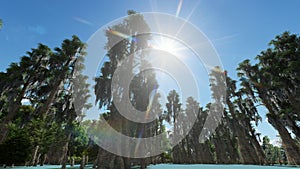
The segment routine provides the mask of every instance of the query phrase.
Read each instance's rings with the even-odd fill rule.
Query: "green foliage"
[[[54,151],[54,157],[48,156],[48,160],[52,163],[58,163],[55,158],[65,160],[68,150],[67,143],[74,141],[76,145],[70,144],[69,149],[73,149],[71,146],[80,147],[79,151],[84,151],[88,138],[81,133],[86,132],[78,128],[78,124],[84,114],[83,109],[87,109],[91,106],[86,104],[88,97],[88,85],[85,83],[88,78],[80,74],[84,67],[79,66],[84,60],[85,50],[85,44],[81,42],[77,36],[72,36],[72,39],[67,39],[63,41],[61,46],[51,50],[47,45],[39,44],[37,48],[33,48],[17,63],[12,63],[6,71],[0,73],[0,118],[1,122],[0,127],[0,144],[2,141],[2,147],[8,153],[19,153],[19,148],[25,150],[22,154],[13,155],[19,159],[4,160],[5,163],[24,164],[25,160],[29,161],[31,165],[36,165],[37,161],[37,154],[41,156],[40,163],[45,154],[52,154]],[[29,99],[29,105],[22,105],[23,99]],[[13,129],[8,129],[7,124],[14,126]],[[14,149],[3,145],[15,145]],[[75,71],[75,64],[79,65]],[[74,133],[74,137],[69,137],[72,133]],[[31,145],[25,146],[26,142]],[[28,152],[30,159],[27,158]],[[75,152],[79,154],[83,152]],[[77,107],[74,106],[75,102]]]
[[[251,65],[250,60],[246,60],[239,64],[238,71],[238,75],[241,81],[241,85],[245,90],[247,96],[256,102],[259,102],[266,107],[268,111],[267,115],[269,123],[277,130],[282,140],[286,154],[289,160],[289,164],[298,165],[300,164],[300,148],[299,146],[300,130],[299,124],[300,120],[300,98],[299,100],[300,89],[300,36],[286,32],[275,37],[275,39],[270,42],[270,47],[262,52],[256,57],[257,63]],[[292,131],[296,138],[297,139],[292,138],[288,130]],[[274,160],[269,159],[272,163]]]
[[[86,128],[83,127],[83,126],[76,124],[73,129],[72,131],[73,135],[72,133],[73,138],[70,143],[70,151],[74,153],[71,153],[76,156],[80,156],[83,154],[81,153],[87,154],[87,147],[89,139],[87,133]]]
[[[263,140],[262,149],[263,149],[266,156],[267,163],[272,165],[277,164],[287,164],[287,161],[285,153],[282,147],[275,146],[271,144],[269,139],[266,135],[264,138],[263,136]]]
[[[10,128],[10,132],[5,141],[1,144],[0,145],[0,161],[8,165],[13,165],[11,164],[20,165],[24,164],[29,158],[30,158],[32,146],[32,141],[31,143],[30,137],[28,133],[25,129],[21,129],[16,126],[17,125],[12,124],[9,128]]]

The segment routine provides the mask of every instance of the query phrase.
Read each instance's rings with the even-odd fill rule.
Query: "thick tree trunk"
[[[222,137],[218,135],[216,139],[215,137],[213,140],[213,144],[214,142],[216,155],[217,164],[227,164],[229,160],[226,152],[226,145],[224,144],[224,140],[223,140],[219,137]]]
[[[186,144],[187,144],[185,139],[184,139],[180,142],[179,146],[180,144],[180,152],[182,156],[181,160],[180,158],[180,163],[183,164],[184,164],[188,163],[189,159],[188,158],[188,154],[186,148]]]
[[[45,154],[43,154],[41,159],[40,162],[40,166],[44,166],[45,163],[47,159],[47,155]]]
[[[191,149],[191,142],[189,138],[188,137],[190,136],[186,136],[187,151],[187,163],[191,164],[192,162],[193,164],[193,159]]]
[[[67,159],[68,161],[68,154],[67,156],[68,152],[68,148],[71,137],[71,133],[69,133],[66,141],[63,147],[62,148],[61,160],[62,164],[60,165],[62,165],[61,169],[66,169]]]
[[[240,155],[237,148],[237,143],[236,145],[237,141],[235,136],[234,138],[229,138],[229,140],[227,140],[227,143],[231,146],[227,147],[229,148],[228,152],[230,157],[230,163],[233,164],[239,164],[240,162]]]
[[[63,144],[60,142],[54,142],[50,147],[48,152],[47,154],[48,160],[47,158],[48,164],[55,165],[60,165],[62,163],[61,159],[61,155],[62,151],[61,147],[63,147]]]
[[[181,162],[182,154],[180,152],[180,148],[179,144],[175,145],[173,148],[172,155],[173,163],[176,164],[180,164]]]
[[[255,136],[252,136],[252,140],[251,138],[250,140],[254,147],[258,158],[259,160],[259,165],[263,165],[266,164],[266,157],[262,149],[257,140]]]
[[[114,169],[116,168],[121,169],[125,169],[125,164],[123,158],[124,157],[117,156],[101,148],[99,148],[98,156],[99,156],[98,160],[97,161],[97,169]]]
[[[240,153],[238,149],[238,147],[241,147],[237,144],[239,143],[238,138],[239,136],[237,132],[237,128],[238,122],[235,111],[236,111],[234,106],[229,97],[229,94],[226,99],[226,102],[230,112],[232,116],[232,119],[226,118],[229,127],[232,132],[232,134],[233,138],[229,140],[231,140],[231,144],[233,149],[230,151],[232,158],[233,156],[232,162],[235,163],[240,163],[242,158]],[[237,142],[234,142],[235,141]]]
[[[296,124],[295,119],[294,121],[290,115],[288,115],[286,116],[287,120],[286,118],[287,122],[287,125],[292,131],[299,140],[300,138],[300,129],[298,125]]]
[[[243,164],[261,164],[261,161],[258,151],[253,143],[253,139],[249,133],[252,127],[251,128],[250,120],[246,118],[240,123],[238,123],[236,132],[237,131],[238,132],[237,134],[239,143],[240,143],[239,147],[241,148],[240,150],[243,161]],[[238,97],[240,97],[238,103],[239,108],[242,113],[246,115],[247,113],[242,105],[241,100],[241,96]],[[255,138],[254,138],[255,140],[257,139]]]
[[[84,168],[86,164],[86,156],[84,155],[82,155],[82,161],[81,159],[80,169],[84,169]]]
[[[93,163],[93,167],[92,168],[94,169],[98,168],[98,162],[99,162],[102,149],[99,147],[96,159],[95,160]]]
[[[199,122],[196,122],[196,123],[193,128],[191,133],[192,138],[190,139],[189,139],[192,146],[194,150],[194,153],[190,156],[192,156],[191,163],[199,163],[211,164],[215,163],[214,158],[209,146],[210,146],[208,140],[203,143],[200,143],[199,140],[199,136],[201,132],[202,128],[202,126],[199,126]]]
[[[258,164],[260,163],[258,157],[257,157],[255,149],[251,143],[251,142],[247,136],[241,125],[237,130],[238,134],[239,137],[237,138],[239,149],[241,156],[242,159],[241,160],[242,164]]]
[[[131,167],[130,158],[125,158],[124,156],[124,163],[125,169],[131,169]]]
[[[140,161],[140,169],[145,169],[146,167],[145,161],[146,160],[142,159]]]
[[[209,145],[209,141],[204,142],[206,143],[200,143],[200,145],[201,159],[202,163],[207,164],[213,164],[215,163],[213,155],[211,152]]]
[[[298,143],[293,139],[288,131],[277,116],[276,115],[268,114],[267,116],[270,123],[279,133],[280,136],[282,140],[282,144],[286,154],[288,161],[289,164],[292,165],[300,165],[300,149]]]

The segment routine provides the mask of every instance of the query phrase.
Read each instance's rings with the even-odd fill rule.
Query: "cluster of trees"
[[[52,50],[45,45],[39,44],[37,48],[31,49],[26,56],[21,57],[21,61],[17,63],[12,63],[6,71],[0,73],[0,90],[1,94],[0,101],[0,150],[1,148],[0,162],[9,165],[13,164],[18,165],[23,164],[36,166],[39,162],[42,166],[45,162],[52,164],[61,164],[65,167],[68,156],[79,155],[83,152],[77,152],[88,144],[88,138],[85,134],[84,129],[80,127],[79,123],[84,114],[83,110],[89,106],[84,102],[88,98],[87,85],[80,88],[83,91],[75,91],[74,86],[79,82],[86,81],[86,78],[80,74],[80,68],[75,70],[75,65],[83,61],[84,51],[85,46],[78,37],[74,36],[72,38],[64,40],[61,46]],[[76,111],[73,103],[76,102]]]
[[[139,39],[140,44],[131,39],[123,39],[115,35],[107,33],[108,42],[108,60],[103,66],[100,76],[96,79],[97,83],[95,90],[99,103],[100,108],[106,107],[109,112],[106,118],[110,121],[118,121],[118,123],[111,123],[114,128],[132,137],[141,137],[138,131],[150,128],[155,130],[148,133],[144,132],[143,137],[148,137],[160,134],[163,128],[164,124],[169,123],[173,128],[174,133],[183,133],[188,125],[189,121],[185,121],[182,124],[178,123],[178,115],[194,112],[197,116],[197,120],[189,134],[177,145],[170,150],[172,153],[172,161],[175,163],[210,163],[227,164],[231,163],[254,164],[261,164],[288,163],[294,165],[298,165],[300,161],[298,157],[299,151],[299,146],[297,133],[298,129],[297,109],[299,98],[297,98],[298,89],[297,84],[299,76],[299,37],[285,32],[270,43],[271,47],[262,53],[257,58],[257,63],[252,66],[249,60],[242,61],[237,68],[239,80],[234,80],[227,76],[227,72],[222,70],[217,67],[211,71],[210,77],[212,96],[215,102],[223,104],[225,109],[214,110],[223,112],[223,118],[215,132],[205,141],[199,139],[204,126],[205,121],[209,113],[214,113],[213,111],[209,111],[212,103],[207,104],[205,108],[199,106],[196,99],[191,97],[187,99],[187,103],[184,110],[177,91],[171,91],[167,97],[168,103],[163,111],[161,105],[157,104],[157,112],[163,112],[163,115],[159,117],[157,122],[144,125],[132,125],[130,121],[120,115],[120,113],[114,106],[114,102],[122,101],[122,96],[119,98],[111,98],[115,94],[110,92],[111,78],[118,65],[124,61],[130,62],[131,67],[126,67],[130,73],[134,72],[134,66],[137,63],[147,62],[143,58],[144,53],[138,53],[137,51],[143,48],[145,43]],[[255,126],[262,120],[257,109],[258,106],[265,106],[269,112],[267,115],[269,121],[279,133],[282,140],[282,147],[283,151],[280,160],[274,161],[270,160],[269,153],[259,144],[260,138],[260,133],[255,132]],[[138,80],[134,82],[129,95],[133,105],[140,110],[146,110],[149,102],[149,93],[156,85],[155,76],[147,74],[147,77],[141,73],[136,77]],[[138,34],[140,28],[143,29],[148,27],[130,27],[130,22],[134,22],[136,15],[130,17],[122,23],[111,28],[114,30],[131,34]],[[101,163],[102,160],[98,160],[98,166],[109,167],[116,165],[121,168],[126,168],[131,159],[116,156],[112,159],[120,158],[116,163],[110,161],[106,164]],[[154,163],[163,161],[161,156],[141,160],[141,165],[143,169],[145,163]],[[227,84],[226,94],[220,96],[219,87]],[[122,87],[111,90],[114,92],[118,92],[122,91]],[[125,59],[137,54],[141,55],[133,57],[135,59]],[[121,41],[114,46],[109,46],[109,44],[114,44],[119,40]],[[290,134],[289,130],[295,134],[295,138]],[[103,153],[103,149],[99,149],[99,154]],[[215,119],[217,124],[219,119]]]
[[[238,73],[242,81],[241,85],[245,88],[249,98],[264,105],[268,111],[267,115],[268,121],[278,132],[282,140],[282,144],[286,154],[289,163],[292,164],[299,165],[300,161],[299,132],[299,110],[300,101],[299,94],[300,66],[299,68],[300,60],[300,37],[294,34],[284,32],[282,35],[276,36],[276,38],[270,42],[271,47],[266,50],[261,52],[261,54],[256,57],[258,63],[252,65],[248,59],[239,64]],[[291,131],[295,137],[292,137],[289,131]]]
[[[237,69],[239,80],[234,80],[227,76],[227,72],[216,67],[210,71],[210,86],[213,102],[201,107],[196,98],[188,97],[184,107],[179,95],[175,90],[170,90],[165,107],[160,103],[161,96],[154,92],[159,86],[153,71],[139,71],[151,64],[146,60],[147,52],[143,52],[152,36],[138,34],[150,30],[142,15],[129,11],[129,15],[123,22],[109,28],[106,34],[107,40],[107,58],[95,80],[94,92],[96,96],[96,102],[99,109],[106,109],[107,113],[101,114],[100,119],[91,121],[83,121],[84,111],[92,106],[86,103],[89,96],[89,85],[84,82],[88,79],[80,72],[85,68],[80,64],[84,61],[85,51],[85,46],[78,37],[74,36],[70,39],[64,40],[61,46],[52,50],[45,45],[41,44],[22,57],[20,62],[11,64],[5,72],[0,72],[0,152],[6,152],[0,154],[0,164],[14,165],[61,164],[64,169],[68,161],[72,165],[76,159],[81,160],[81,168],[88,162],[93,162],[96,168],[129,168],[134,165],[138,165],[143,168],[150,164],[169,162],[184,164],[199,163],[222,164],[288,164],[300,165],[299,126],[300,100],[299,96],[300,66],[300,37],[286,32],[272,40],[269,48],[256,57],[256,64],[251,64],[249,59],[240,63]],[[171,126],[173,135],[185,132],[188,126],[192,126],[187,135],[175,146],[160,155],[139,159],[119,156],[105,150],[94,143],[87,135],[92,129],[83,126],[100,127],[103,120],[119,132],[125,135],[136,138],[144,138],[156,136],[166,132],[166,125]],[[282,147],[273,146],[266,136],[260,141],[260,133],[256,132],[255,127],[261,119],[257,109],[258,106],[263,106],[269,111],[266,115],[270,124],[277,130],[282,141]],[[162,114],[153,121],[148,123],[137,123],[129,120],[121,115],[115,104],[122,104],[127,97],[136,109],[153,114]],[[204,125],[209,116],[213,123],[220,123],[212,134]],[[112,34],[110,30],[135,35],[131,38],[125,39],[116,35]],[[159,143],[168,147],[172,133]],[[120,64],[127,64],[120,71],[128,75],[114,73]],[[133,78],[127,91],[124,84],[132,74]],[[196,118],[196,122],[192,123],[186,114],[193,114]],[[213,116],[213,114],[222,112],[222,119]],[[112,85],[112,76],[119,83]],[[210,109],[217,103],[224,106]],[[225,92],[220,92],[221,86],[226,86]],[[151,149],[151,147],[137,147],[141,149]]]

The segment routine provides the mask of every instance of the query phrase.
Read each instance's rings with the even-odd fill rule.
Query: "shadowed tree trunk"
[[[45,154],[43,154],[41,159],[40,162],[40,166],[44,166],[44,165],[47,160],[47,155]]]
[[[279,118],[274,115],[270,114],[267,115],[269,123],[279,132],[279,134],[282,140],[283,147],[285,150],[289,165],[300,165],[300,149],[298,143],[291,137],[289,132],[288,131],[279,119]]]
[[[86,154],[85,156],[83,153],[82,158],[80,166],[80,169],[84,169],[84,168],[86,164]]]
[[[62,161],[61,165],[62,165],[61,169],[66,169],[67,159],[68,161],[68,154],[67,156],[68,152],[68,148],[71,137],[71,135],[73,134],[69,133],[67,138],[65,142],[63,148],[62,146],[61,163]]]
[[[206,164],[213,164],[215,163],[213,155],[211,152],[210,148],[209,141],[204,142],[206,143],[199,143],[198,150],[199,148],[198,152],[199,150],[201,163]]]

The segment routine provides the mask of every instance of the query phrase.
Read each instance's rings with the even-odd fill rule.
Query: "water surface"
[[[184,165],[168,164],[160,164],[158,165],[152,165],[147,168],[152,169],[296,169],[296,167],[288,166],[266,166],[248,165],[217,165],[199,164]]]

